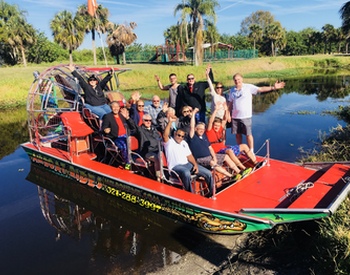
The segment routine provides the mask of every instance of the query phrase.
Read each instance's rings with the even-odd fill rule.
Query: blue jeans
[[[177,165],[171,170],[173,170],[177,173],[178,173],[183,183],[186,190],[191,192],[193,193],[192,187],[191,184],[191,170],[194,166],[189,162],[186,164],[181,165]],[[212,174],[209,170],[200,165],[198,165],[198,170],[199,170],[197,175],[200,176],[204,177],[205,180],[208,184],[209,189],[210,193],[210,197],[213,193],[213,187],[214,183],[213,179]]]
[[[99,118],[101,121],[103,117],[106,114],[111,112],[111,110],[110,106],[106,104],[98,106],[93,106],[89,104],[85,104],[85,108],[86,107],[91,110],[92,113],[96,114]]]
[[[127,138],[125,134],[124,136],[120,136],[113,141],[120,150],[121,155],[125,163],[129,163],[128,155],[127,144]]]

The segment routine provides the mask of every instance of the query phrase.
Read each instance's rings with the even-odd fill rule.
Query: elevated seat
[[[100,130],[100,124],[99,117],[93,113],[92,113],[90,109],[84,107],[82,110],[82,113],[85,121],[95,132],[99,132]]]
[[[90,153],[90,148],[89,135],[93,133],[93,130],[84,122],[80,113],[78,112],[63,112],[60,116],[65,129],[67,131],[68,141],[68,147],[69,151],[72,156],[77,156],[83,153]]]

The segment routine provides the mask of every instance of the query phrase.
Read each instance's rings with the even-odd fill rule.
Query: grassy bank
[[[227,86],[233,85],[232,80],[232,75],[238,72],[242,73],[251,83],[257,82],[264,80],[272,83],[277,79],[281,79],[289,77],[298,76],[315,73],[315,69],[348,68],[350,63],[350,57],[323,55],[317,56],[287,57],[268,58],[270,57],[247,60],[239,60],[223,62],[212,64],[216,81],[222,82]],[[133,70],[125,73],[120,76],[121,85],[120,89],[128,96],[128,93],[133,90],[143,90],[144,97],[148,98],[155,93],[160,93],[153,76],[157,73],[161,78],[163,83],[167,83],[169,74],[173,72],[177,74],[180,82],[184,82],[188,73],[193,73],[197,80],[205,80],[205,68],[207,64],[197,67],[186,65],[139,64],[129,64],[120,66],[130,68]],[[25,105],[28,90],[33,80],[33,71],[42,71],[55,64],[46,64],[38,66],[31,65],[25,68],[20,66],[0,68],[1,79],[0,80],[0,109],[12,108]],[[168,92],[162,92],[160,96],[165,97]],[[349,73],[345,70],[344,74]]]
[[[221,274],[246,274],[246,270],[255,268],[260,266],[263,272],[256,274],[350,274],[350,233],[349,229],[350,225],[350,198],[348,196],[333,215],[317,221],[301,222],[300,223],[279,225],[271,230],[256,232],[247,235],[245,239],[232,259],[229,259],[227,265],[224,266]],[[340,126],[333,128],[331,133],[318,145],[319,151],[305,152],[304,161],[322,162],[323,161],[350,161],[350,155],[349,139],[350,135],[350,124],[344,127]],[[349,123],[350,112],[350,108],[340,108],[340,111],[335,115]],[[274,271],[269,273],[266,270]]]

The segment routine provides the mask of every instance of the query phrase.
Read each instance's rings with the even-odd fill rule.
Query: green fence
[[[154,51],[136,51],[131,52],[126,51],[125,54],[127,63],[133,63],[156,62],[164,63],[169,62],[186,62],[191,63],[193,60],[193,50],[189,50],[182,54],[176,55],[176,52],[169,52],[169,54],[162,54],[158,52]],[[243,59],[247,59],[254,58],[258,57],[258,50],[235,50],[235,51],[224,49],[219,49],[212,53],[208,48],[204,53],[204,61],[217,61],[224,60]]]

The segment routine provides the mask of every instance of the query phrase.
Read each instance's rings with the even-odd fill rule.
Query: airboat
[[[167,169],[164,155],[160,149],[162,181],[158,181],[154,176],[152,165],[142,158],[138,152],[138,140],[133,136],[128,136],[128,149],[132,167],[121,165],[118,156],[118,147],[100,132],[99,119],[84,107],[84,94],[76,79],[71,74],[67,64],[52,67],[41,73],[35,72],[33,82],[29,90],[27,102],[29,141],[21,145],[26,152],[32,164],[61,177],[72,179],[74,183],[117,200],[122,200],[137,207],[142,211],[151,211],[209,233],[234,234],[270,229],[279,224],[299,222],[324,218],[334,213],[349,193],[350,183],[350,165],[346,163],[326,163],[320,166],[304,165],[286,162],[270,158],[268,139],[264,146],[266,154],[257,158],[266,164],[251,173],[238,181],[227,179],[213,171],[215,182],[214,194],[208,198],[206,184],[199,178],[193,177],[193,193],[184,190],[181,181],[174,172]],[[75,68],[86,79],[93,74],[101,79],[108,73],[113,72],[113,76],[106,87],[106,98],[110,101],[117,100],[124,106],[126,102],[120,89],[119,75],[129,70],[110,67],[96,68],[79,66]],[[249,160],[243,155],[239,158],[249,166]]]

